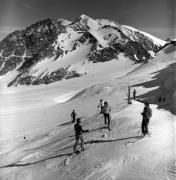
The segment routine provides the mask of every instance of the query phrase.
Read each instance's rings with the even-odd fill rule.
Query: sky
[[[128,25],[144,31],[149,33],[164,40],[169,37],[173,37],[174,35],[175,26],[174,22],[176,4],[175,0],[0,0],[0,40],[10,33],[16,30],[20,30],[37,22],[38,21],[48,18],[63,18],[71,21],[78,17],[82,14],[85,14],[95,19],[98,18],[106,18],[115,20],[122,24]]]

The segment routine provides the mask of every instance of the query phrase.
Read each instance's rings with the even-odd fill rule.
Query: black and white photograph
[[[0,180],[176,180],[176,175],[176,0],[170,0],[0,0]]]

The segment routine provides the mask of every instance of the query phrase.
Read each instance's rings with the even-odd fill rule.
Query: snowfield
[[[0,180],[7,180],[95,180],[99,179],[110,180],[167,180],[174,180],[176,177],[176,100],[176,70],[175,53],[166,54],[163,50],[158,55],[147,63],[141,65],[134,63],[122,55],[119,59],[104,63],[100,63],[94,64],[85,62],[84,70],[81,69],[80,62],[76,62],[71,68],[84,72],[90,72],[86,75],[75,79],[65,80],[47,85],[35,86],[5,87],[6,78],[11,78],[12,75],[0,78],[1,84],[0,99]],[[73,153],[73,146],[75,142],[73,125],[70,121],[70,112],[75,109],[79,117],[82,117],[82,124],[84,129],[89,129],[90,131],[84,134],[85,142],[85,151],[77,155]],[[143,104],[144,101],[148,101],[151,105],[153,115],[149,124],[149,129],[150,135],[140,139],[141,134],[140,130],[142,118]],[[101,98],[108,101],[112,108],[112,115],[111,132],[104,128],[103,119],[97,108],[98,103]],[[129,85],[137,90],[137,101],[132,101],[132,105],[127,105],[127,86]],[[47,66],[48,70],[55,67]],[[65,58],[64,63],[68,63]],[[162,101],[157,100],[161,97]]]

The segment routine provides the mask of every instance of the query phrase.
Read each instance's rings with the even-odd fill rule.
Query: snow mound
[[[74,96],[80,92],[80,90],[76,91],[75,91],[64,94],[54,99],[54,100],[57,104],[64,103],[68,101],[74,97]]]

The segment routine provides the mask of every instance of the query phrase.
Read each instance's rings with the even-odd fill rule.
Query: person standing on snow
[[[104,102],[103,110],[104,120],[105,125],[108,123],[108,128],[110,131],[110,127],[111,115],[110,114],[111,108],[108,104],[107,100],[106,102]],[[107,122],[107,121],[108,121],[108,122]]]
[[[74,126],[75,134],[75,140],[76,138],[75,144],[73,148],[75,154],[77,151],[77,147],[80,139],[81,143],[81,151],[84,151],[84,141],[83,134],[84,132],[88,132],[90,130],[83,130],[82,126],[81,125],[81,118],[79,118],[78,117],[77,122]]]
[[[74,109],[71,114],[71,121],[74,123],[76,121],[76,117],[77,115]]]
[[[144,135],[148,134],[148,126],[150,119],[152,116],[152,111],[150,107],[148,102],[144,103],[144,109],[142,113],[141,114],[143,117],[141,128],[142,132],[142,136],[146,136]]]
[[[96,107],[99,108],[100,106],[100,114],[104,113],[102,112],[103,110],[103,100],[101,99],[98,106]]]
[[[133,92],[133,99],[136,100],[136,89],[134,89]]]

